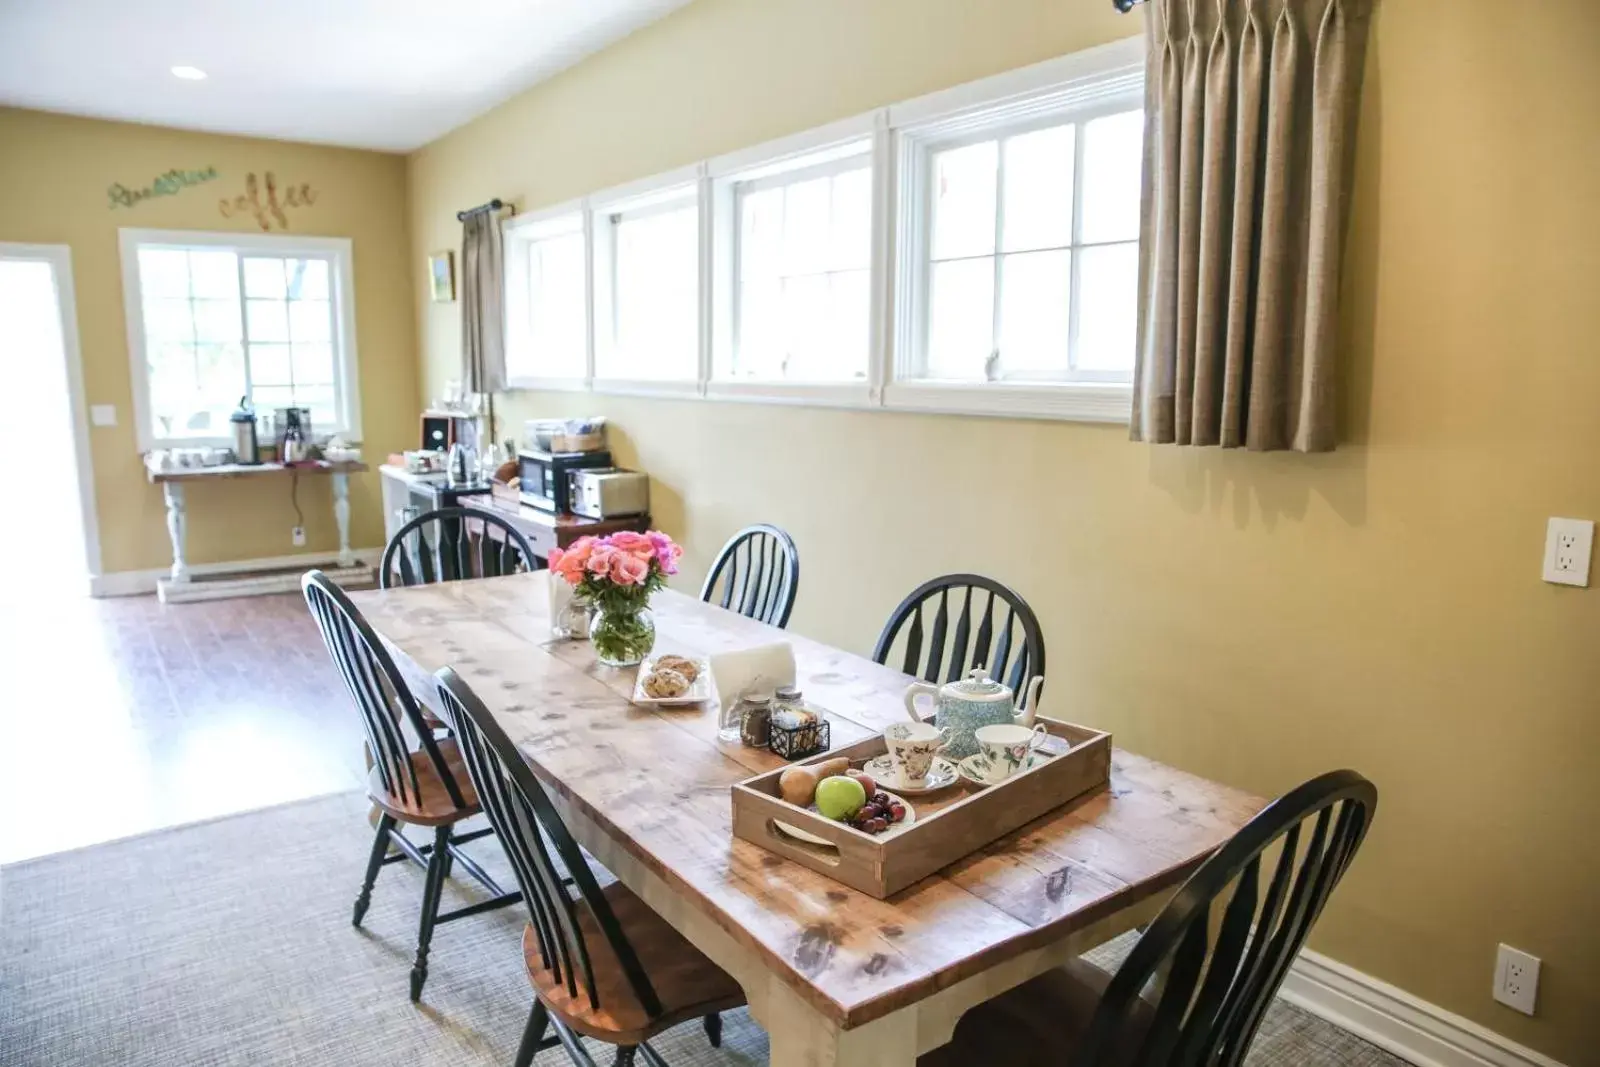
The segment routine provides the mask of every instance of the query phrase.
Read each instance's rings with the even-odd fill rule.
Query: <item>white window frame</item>
[[[361,442],[361,408],[356,340],[352,242],[346,238],[130,228],[120,228],[119,239],[137,447],[142,454],[158,448],[228,446],[233,440],[226,433],[208,436],[158,437],[152,424],[139,252],[141,248],[189,249],[206,248],[230,251],[242,256],[254,254],[327,259],[330,264],[330,300],[332,305],[334,354],[339,379],[335,384],[340,425],[333,427],[312,424],[316,435],[337,434],[354,443]],[[242,317],[246,299],[241,268],[239,294]],[[247,382],[249,353],[245,351]]]
[[[586,198],[592,243],[589,255],[592,277],[592,344],[588,375],[594,392],[624,395],[702,396],[707,375],[708,333],[704,310],[709,281],[707,227],[709,201],[704,162],[622,185]],[[680,209],[692,201],[697,211],[697,357],[695,377],[686,379],[657,378],[635,379],[599,375],[600,358],[616,340],[616,278],[615,245],[618,220],[637,219],[656,212]]]
[[[919,377],[926,355],[932,206],[929,194],[933,156],[936,152],[1067,123],[1079,123],[1144,105],[1143,44],[1131,38],[928,96],[889,108],[896,135],[897,227],[893,374],[884,389],[884,406],[903,410],[1095,421],[1126,422],[1131,412],[1132,384],[1105,374],[1084,373],[1073,379],[981,382],[938,381]],[[1081,195],[1083,138],[1075,141],[1075,200]],[[1077,249],[1082,219],[1075,203],[1072,241]],[[1074,337],[1079,309],[1074,305],[1070,312]],[[1075,292],[1079,258],[1074,254],[1072,271]]]
[[[579,232],[583,234],[585,295],[583,371],[577,376],[526,374],[507,378],[507,389],[536,389],[556,391],[584,391],[592,388],[594,377],[594,299],[592,214],[587,199],[581,198],[504,220],[502,224],[505,272],[505,341],[509,366],[513,352],[520,352],[532,344],[528,334],[528,295],[527,246],[544,239]]]
[[[944,382],[917,378],[926,299],[926,248],[930,235],[925,173],[932,150],[1065,122],[1077,122],[1144,104],[1144,41],[1136,36],[914,99],[504,221],[507,244],[507,344],[519,343],[513,319],[526,294],[525,257],[514,254],[514,245],[561,216],[580,215],[585,238],[587,350],[582,377],[519,377],[508,388],[570,390],[815,406],[1126,423],[1131,415],[1132,384],[1119,380]],[[739,187],[794,170],[854,156],[864,149],[871,153],[872,191],[868,367],[866,381],[837,383],[718,379],[715,369],[732,361],[735,332]],[[611,313],[608,257],[610,216],[620,203],[640,200],[692,181],[697,187],[700,232],[699,279],[700,359],[698,381],[597,379],[595,375],[596,344]],[[1074,237],[1081,225],[1074,211]]]
[[[708,165],[711,206],[711,302],[707,311],[711,324],[711,344],[704,372],[704,392],[707,397],[726,400],[841,407],[873,407],[878,405],[885,358],[882,297],[889,238],[886,172],[890,148],[885,113],[882,109],[712,159]],[[718,378],[716,368],[733,362],[737,340],[738,204],[743,190],[791,181],[799,171],[814,176],[852,170],[863,153],[867,155],[873,183],[869,272],[871,295],[869,311],[868,363],[864,380],[847,382],[809,382]]]

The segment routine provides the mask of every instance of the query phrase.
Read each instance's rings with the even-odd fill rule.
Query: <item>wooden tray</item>
[[[1037,751],[1049,757],[996,785],[980,788],[963,781],[945,792],[921,798],[907,798],[917,812],[916,824],[886,835],[871,835],[783,801],[777,788],[782,769],[760,774],[732,787],[734,835],[879,899],[886,898],[1109,780],[1111,736],[1104,732],[1039,716],[1049,733]],[[854,768],[887,750],[881,734],[796,763],[803,766],[846,755]],[[780,819],[832,843],[828,847],[803,842],[775,827]]]

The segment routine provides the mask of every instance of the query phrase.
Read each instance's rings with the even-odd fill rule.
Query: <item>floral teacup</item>
[[[884,732],[885,743],[892,766],[901,783],[916,786],[926,780],[936,755],[947,746],[948,731],[924,722],[892,723]]]
[[[991,782],[998,782],[1027,767],[1033,750],[1049,733],[1041,722],[1030,729],[1022,726],[1000,724],[981,727],[974,735],[978,745],[977,769],[984,779]]]

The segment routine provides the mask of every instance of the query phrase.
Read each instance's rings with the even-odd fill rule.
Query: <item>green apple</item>
[[[863,785],[855,778],[841,775],[825,778],[818,783],[815,795],[815,803],[819,812],[827,818],[838,821],[846,820],[854,816],[866,803],[867,795]]]

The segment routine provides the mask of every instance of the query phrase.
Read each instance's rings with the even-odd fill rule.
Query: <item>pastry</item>
[[[688,691],[690,682],[683,674],[676,670],[658,667],[645,678],[643,685],[645,693],[650,697],[659,699],[679,697]]]
[[[676,655],[665,655],[655,660],[653,666],[657,670],[665,669],[675,671],[682,675],[690,684],[697,679],[699,671],[698,666],[694,661],[685,657]]]

